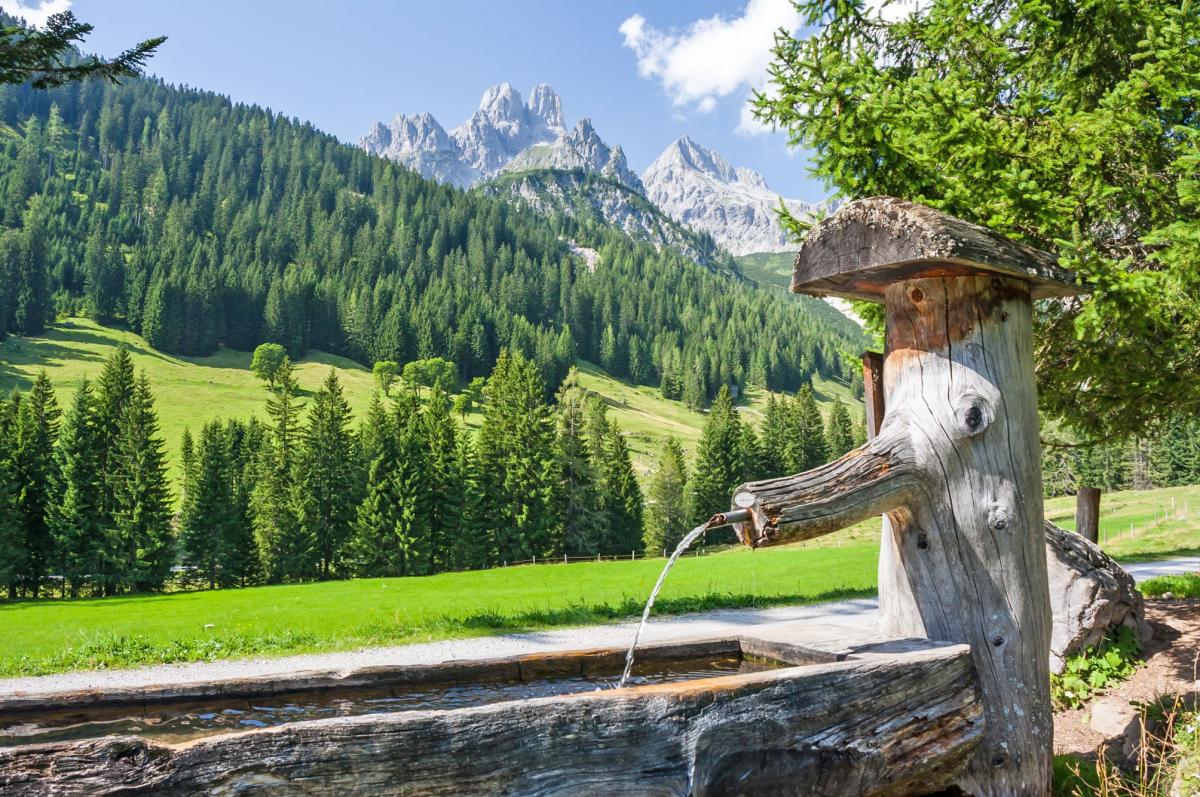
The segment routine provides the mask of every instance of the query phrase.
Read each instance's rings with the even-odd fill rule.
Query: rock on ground
[[[1122,626],[1130,626],[1143,645],[1150,639],[1151,630],[1145,621],[1143,599],[1132,576],[1098,547],[1080,535],[1062,529],[1047,521],[1045,527],[1050,593],[1053,616],[1050,662],[1052,672],[1061,672],[1066,659],[1087,648],[1097,645],[1111,632]]]

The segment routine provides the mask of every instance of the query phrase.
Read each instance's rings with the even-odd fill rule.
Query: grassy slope
[[[182,430],[189,426],[195,435],[202,424],[212,418],[264,416],[265,390],[249,371],[250,353],[225,350],[206,358],[175,357],[151,350],[141,338],[129,332],[103,327],[84,319],[69,319],[38,338],[11,337],[0,343],[0,392],[28,388],[37,372],[45,367],[54,385],[61,405],[65,407],[82,378],[98,379],[104,361],[118,344],[126,345],[138,369],[147,371],[156,395],[161,427],[174,473]],[[705,417],[677,402],[662,399],[655,388],[623,384],[587,362],[579,363],[583,385],[606,399],[622,429],[629,433],[636,468],[643,476],[651,470],[662,442],[668,434],[674,434],[692,451]],[[297,373],[306,398],[318,388],[331,366],[336,369],[355,414],[366,410],[374,384],[369,370],[347,359],[314,351],[297,365]],[[817,379],[818,400],[826,405],[840,399],[859,408],[844,384]],[[756,423],[767,395],[761,390],[751,390],[742,411]],[[478,427],[479,416],[468,417],[469,427]]]
[[[578,366],[582,386],[604,397],[609,406],[610,415],[627,435],[637,471],[644,475],[654,467],[663,442],[669,436],[676,436],[690,456],[694,453],[705,415],[689,409],[681,403],[663,399],[655,387],[629,385],[609,377],[592,364],[581,361]],[[861,418],[862,403],[852,397],[847,385],[818,377],[814,381],[815,394],[823,412],[827,415],[834,401],[842,401],[851,407],[852,417]],[[760,423],[769,393],[763,389],[752,387],[747,390],[740,407],[741,415],[754,425]]]
[[[743,274],[760,285],[778,287],[788,291],[791,281],[795,252],[762,252],[736,256],[735,260]]]
[[[68,319],[38,338],[10,337],[0,344],[0,389],[6,393],[14,388],[27,389],[39,370],[45,368],[54,385],[61,407],[68,407],[73,392],[84,378],[97,379],[107,358],[119,343],[128,347],[137,370],[146,370],[154,390],[161,428],[174,475],[178,462],[178,447],[184,427],[190,427],[195,435],[203,423],[214,418],[247,418],[255,414],[263,418],[266,393],[262,385],[249,371],[250,353],[223,350],[210,357],[190,358],[167,355],[150,349],[141,338],[132,333],[103,327],[83,319]],[[366,409],[374,383],[369,370],[345,358],[314,352],[297,365],[297,374],[305,399],[317,389],[331,367],[336,368],[351,405],[357,413]]]

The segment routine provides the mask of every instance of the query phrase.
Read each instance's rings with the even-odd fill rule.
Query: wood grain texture
[[[1011,240],[990,230],[921,205],[891,197],[879,196],[851,201],[815,226],[804,239],[795,261],[791,291],[816,295],[830,295],[881,302],[889,284],[909,279],[991,273],[1027,282],[1034,298],[1075,295],[1089,289],[1073,273],[1060,267],[1053,255]]]
[[[777,795],[820,794],[828,796],[922,794],[946,787],[972,754],[982,736],[982,710],[968,649],[960,645],[754,674],[512,702],[452,711],[423,711],[320,720],[203,739],[179,746],[158,745],[133,737],[0,749],[0,796],[185,794],[442,795]]]
[[[1028,282],[991,276],[916,278],[887,288],[887,332],[884,383],[886,414],[877,437],[833,463],[796,476],[751,483],[739,489],[755,494],[751,520],[738,530],[742,540],[753,545],[770,545],[825,534],[880,512],[886,512],[879,573],[882,633],[890,637],[921,637],[970,644],[980,681],[986,716],[985,738],[958,785],[974,795],[1045,795],[1050,787],[1052,746],[1048,664],[1051,614],[1047,582],[1037,410],[1033,375],[1031,301]]]

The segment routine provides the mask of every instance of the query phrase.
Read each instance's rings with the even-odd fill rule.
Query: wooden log
[[[1092,543],[1099,544],[1099,512],[1101,493],[1100,488],[1080,486],[1077,493],[1075,518],[1076,522],[1076,532]]]
[[[912,652],[713,679],[519,701],[451,711],[421,711],[319,720],[202,739],[174,747],[128,737],[0,749],[0,797],[51,795],[219,794],[408,795],[680,795],[779,794],[866,795],[921,794],[945,789],[972,754],[982,734],[982,711],[969,653],[964,645],[942,645]]]
[[[735,524],[735,531],[743,543],[755,547],[804,540],[830,533],[902,505],[920,485],[920,473],[915,469],[910,437],[902,426],[885,424],[879,435],[831,463],[801,474],[744,484],[737,492],[753,499],[748,507],[753,521]]]
[[[957,785],[973,795],[1045,795],[1050,788],[1052,743],[1048,664],[1050,627],[1037,412],[1033,375],[1030,290],[1024,281],[986,276],[911,279],[887,287],[886,415],[878,437],[836,462],[804,474],[744,485],[740,490],[753,496],[752,521],[738,529],[742,540],[753,545],[773,544],[823,534],[884,511],[889,520],[881,551],[880,590],[882,629],[887,636],[941,639],[970,644],[980,679],[986,718],[985,738]]]

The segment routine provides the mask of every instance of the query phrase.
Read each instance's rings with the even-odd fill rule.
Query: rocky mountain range
[[[782,231],[774,210],[781,199],[757,172],[732,166],[719,154],[697,144],[685,135],[674,142],[639,176],[629,167],[622,147],[607,145],[586,117],[567,130],[559,96],[546,84],[535,85],[527,101],[507,82],[488,88],[471,117],[448,132],[430,114],[398,115],[388,124],[376,123],[358,143],[369,152],[394,159],[435,180],[467,188],[498,179],[497,189],[543,211],[595,214],[639,240],[678,247],[695,257],[695,242],[707,236],[734,255],[795,249]],[[784,199],[792,213],[805,214],[817,209],[813,204]],[[546,171],[598,174],[602,179],[581,179],[579,174],[550,177]],[[526,173],[539,175],[535,181],[519,178]],[[572,196],[577,190],[594,192],[589,196]]]
[[[702,147],[685,134],[674,142],[642,173],[645,195],[668,215],[696,231],[707,232],[734,255],[794,250],[797,246],[788,239],[778,221],[776,211],[782,197],[769,188],[763,176],[751,169],[734,167],[715,151]],[[784,203],[792,214],[803,217],[818,210],[818,205],[785,198]]]
[[[506,82],[489,88],[484,94],[476,111],[466,120],[448,133],[432,115],[423,113],[413,115],[399,114],[388,124],[376,123],[357,143],[366,151],[387,157],[409,166],[428,178],[466,188],[495,175],[517,155],[534,146],[552,144],[565,135],[560,99],[551,87],[543,83],[534,87],[527,102]]]

